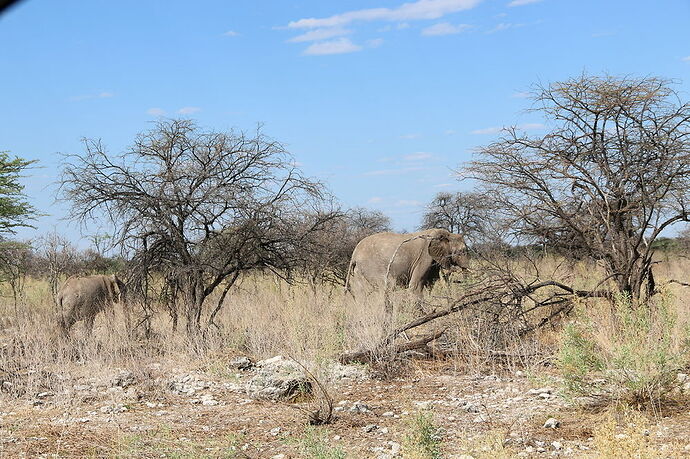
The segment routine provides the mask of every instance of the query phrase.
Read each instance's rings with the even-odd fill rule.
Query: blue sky
[[[72,1],[26,0],[0,15],[0,149],[40,163],[26,179],[28,196],[45,216],[37,221],[38,230],[22,230],[19,237],[32,237],[56,229],[78,240],[80,229],[63,221],[66,204],[54,201],[61,153],[81,152],[81,137],[101,138],[111,152],[120,152],[157,117],[190,117],[209,129],[251,129],[263,122],[265,133],[285,144],[307,174],[324,180],[344,205],[377,208],[390,216],[396,229],[415,230],[424,206],[438,191],[466,190],[470,185],[456,181],[452,170],[471,157],[472,149],[492,141],[501,125],[520,125],[536,135],[545,128],[537,114],[524,112],[530,105],[524,94],[535,82],[547,83],[576,76],[582,72],[640,76],[655,75],[676,80],[685,100],[690,99],[690,3],[686,0],[645,1],[595,0],[368,0],[325,1],[321,0],[131,1]]]

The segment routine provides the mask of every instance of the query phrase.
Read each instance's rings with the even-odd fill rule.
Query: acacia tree
[[[476,192],[458,192],[454,193],[444,192],[439,192],[427,206],[423,218],[421,229],[442,228],[454,233],[461,233],[470,240],[475,240],[485,235],[490,225],[490,209],[489,202],[485,196]]]
[[[137,136],[132,146],[117,157],[110,156],[99,140],[84,140],[85,153],[78,155],[69,155],[63,171],[62,188],[64,196],[72,202],[72,216],[83,221],[103,215],[107,216],[116,230],[117,243],[134,249],[133,260],[146,268],[136,271],[148,275],[155,271],[163,276],[171,302],[171,314],[176,325],[178,309],[184,312],[188,333],[199,332],[204,301],[225,281],[224,295],[242,271],[258,268],[283,269],[291,264],[292,247],[305,237],[295,219],[307,208],[316,209],[321,204],[324,193],[320,183],[307,179],[295,168],[289,155],[281,144],[263,135],[259,129],[253,136],[240,132],[206,132],[187,119],[159,121],[154,128]],[[304,232],[314,231],[320,225],[316,222]]]
[[[13,294],[15,313],[18,309],[18,302],[23,293],[25,276],[30,252],[29,244],[10,241],[5,238],[15,233],[15,229],[21,227],[32,227],[30,222],[36,215],[36,210],[28,202],[24,193],[24,187],[20,182],[21,174],[36,161],[26,160],[17,157],[11,158],[8,153],[0,151],[0,266],[1,280],[9,283]]]
[[[390,218],[381,212],[358,207],[337,213],[332,213],[330,219],[325,220],[322,215],[313,215],[305,219],[305,224],[311,225],[310,220],[313,219],[317,222],[321,222],[321,228],[317,231],[310,232],[309,236],[297,249],[303,254],[299,257],[303,261],[302,270],[312,284],[315,285],[317,280],[323,280],[344,285],[351,256],[358,242],[365,237],[378,232],[390,231]]]
[[[655,290],[652,268],[653,243],[665,229],[676,223],[690,219],[687,206],[690,193],[690,104],[682,102],[668,81],[657,78],[621,78],[583,75],[574,79],[534,88],[535,111],[544,115],[551,130],[544,136],[531,137],[514,129],[506,129],[499,140],[479,149],[477,159],[465,166],[464,175],[478,180],[488,195],[493,197],[515,236],[534,242],[544,242],[566,254],[589,257],[602,263],[618,291],[628,296],[636,306],[644,295],[652,295]]]
[[[17,157],[11,158],[7,152],[0,151],[0,235],[13,234],[18,227],[31,227],[29,222],[36,216],[36,210],[28,202],[24,193],[24,187],[20,182],[21,173],[36,162],[22,159]]]

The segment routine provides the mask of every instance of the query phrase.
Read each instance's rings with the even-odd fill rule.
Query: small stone
[[[356,401],[352,406],[349,411],[352,412],[359,413],[363,413],[370,412],[371,410],[369,406],[359,401]]]
[[[276,427],[276,428],[271,429],[269,433],[273,436],[277,436],[280,433],[281,429],[280,427]]]
[[[555,441],[551,443],[551,446],[556,450],[560,450],[563,448],[563,444],[562,443],[558,441]]]
[[[387,434],[389,433],[389,429],[387,427],[383,427],[379,429],[379,432],[382,434]]]
[[[469,413],[479,413],[479,408],[473,404],[468,402],[461,406],[462,407],[460,408]]]
[[[394,416],[394,412],[391,411],[387,411],[382,414],[383,417],[392,417]]]
[[[555,429],[560,427],[560,422],[554,418],[549,418],[544,424],[543,426],[544,428],[548,428]]]
[[[276,454],[278,455],[271,456],[271,459],[285,459],[286,457],[286,455],[281,453],[282,454]]]
[[[395,456],[399,455],[401,450],[401,444],[394,441],[389,441],[388,444],[390,446],[391,452],[392,455]]]
[[[247,370],[253,368],[254,364],[248,357],[244,356],[238,357],[233,359],[228,362],[228,366],[233,369],[243,370]]]
[[[334,441],[338,441],[341,440],[342,437],[338,435],[336,435],[332,438]]]
[[[369,424],[362,428],[364,431],[368,433],[373,431],[377,429],[378,427],[377,425],[373,424]]]
[[[623,440],[628,438],[630,437],[626,434],[623,433],[615,435],[615,438],[619,440]]]

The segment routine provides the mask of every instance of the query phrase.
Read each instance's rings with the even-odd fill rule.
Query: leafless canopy
[[[439,192],[428,205],[423,217],[422,229],[443,228],[453,233],[463,234],[470,241],[482,240],[490,234],[491,214],[490,201],[480,193],[472,192],[458,192],[454,193],[444,192]]]
[[[303,273],[313,284],[319,280],[344,285],[351,256],[358,242],[371,234],[390,230],[390,219],[383,213],[362,208],[354,208],[334,214],[327,220],[317,215],[311,217],[321,222],[321,230],[311,232],[301,246],[303,264],[302,269]]]
[[[292,159],[281,144],[263,135],[259,129],[252,137],[240,132],[204,132],[190,120],[162,120],[152,129],[137,136],[132,146],[120,156],[111,156],[99,140],[84,139],[85,153],[68,156],[62,178],[63,195],[72,202],[72,217],[84,222],[106,215],[115,227],[117,242],[134,250],[135,265],[146,268],[135,277],[140,280],[154,271],[164,276],[173,308],[180,304],[186,313],[188,332],[199,330],[204,300],[221,284],[225,285],[222,298],[241,271],[258,268],[280,269],[291,266],[291,255],[298,253],[294,248],[307,233],[318,229],[321,222],[330,218],[328,212],[316,212],[323,201],[322,185],[304,177],[293,165]],[[303,226],[299,218],[307,212],[321,217]],[[172,319],[177,320],[176,309],[171,309]]]
[[[542,242],[570,256],[585,256],[601,261],[614,280],[618,291],[628,295],[635,304],[644,290],[649,296],[655,291],[652,270],[652,244],[662,231],[677,222],[689,220],[687,204],[690,191],[690,105],[680,101],[670,82],[656,78],[633,78],[583,76],[547,86],[537,86],[534,91],[535,111],[547,117],[549,131],[544,137],[532,137],[508,128],[500,140],[478,150],[478,158],[465,166],[464,175],[478,180],[496,201],[514,234],[529,242]]]

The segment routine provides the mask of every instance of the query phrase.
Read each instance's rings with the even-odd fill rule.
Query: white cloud
[[[384,42],[385,41],[381,38],[376,38],[378,39],[372,39],[367,41],[367,46],[371,48],[376,48],[381,46]]]
[[[488,127],[490,128],[486,128],[474,130],[470,132],[471,134],[478,135],[496,134],[501,132],[504,128],[502,127]]]
[[[353,43],[347,38],[343,37],[335,40],[315,43],[311,45],[305,50],[303,54],[308,55],[326,55],[350,53],[360,51],[362,47]]]
[[[166,113],[166,111],[160,108],[155,107],[147,110],[146,113],[153,116],[164,116]]]
[[[422,30],[421,35],[426,36],[436,36],[458,34],[463,32],[472,27],[468,24],[460,24],[454,25],[447,22],[441,22],[433,25]]]
[[[231,37],[238,36],[239,34],[238,32],[231,30],[229,30],[224,33],[221,35]]]
[[[354,10],[324,18],[306,18],[288,23],[288,28],[318,28],[343,26],[358,21],[401,21],[437,19],[448,14],[470,9],[479,4],[482,0],[419,0],[406,3],[394,8],[374,8]]]
[[[374,196],[367,201],[368,204],[374,204],[381,203],[383,200],[383,198],[376,196]]]
[[[444,134],[449,136],[453,135],[457,133],[457,131],[452,129],[447,129],[449,130],[444,131]]]
[[[414,200],[399,200],[394,204],[398,207],[416,207],[421,205],[422,204],[420,201]]]
[[[454,184],[446,183],[440,183],[442,184],[437,184],[432,187],[437,188],[446,188],[454,186],[452,185]]]
[[[690,56],[687,56],[681,59],[683,60],[681,61],[690,62]]]
[[[419,161],[429,159],[430,159],[434,156],[430,153],[424,152],[418,152],[416,153],[415,153],[404,155],[402,159],[405,161]]]
[[[89,94],[78,96],[72,97],[68,100],[73,101],[80,101],[96,99],[100,99],[111,98],[115,96],[113,92],[103,91],[98,93],[93,94]]]
[[[503,131],[507,127],[490,127],[488,128],[480,129],[472,131],[471,130],[471,134],[478,135],[498,134]],[[526,123],[518,125],[514,127],[518,130],[538,130],[544,128],[544,125],[541,123]]]
[[[516,92],[511,95],[512,98],[528,98],[532,95],[528,92]]]
[[[186,114],[184,115],[196,113],[202,110],[200,109],[202,108],[189,106],[190,107],[185,107],[181,108],[176,112],[179,114]]]
[[[336,27],[334,28],[321,28],[309,31],[288,40],[288,42],[297,43],[301,42],[318,41],[350,34],[352,33],[352,30],[347,29],[340,27]]]
[[[541,2],[543,0],[514,0],[509,3],[508,4],[509,7],[513,7],[522,6],[535,3]]]
[[[405,134],[401,136],[401,138],[411,140],[411,139],[415,139],[420,137],[420,135],[416,133],[408,133],[410,134]]]
[[[523,27],[527,24],[521,23],[499,23],[493,28],[488,31],[489,34],[511,29]]]

